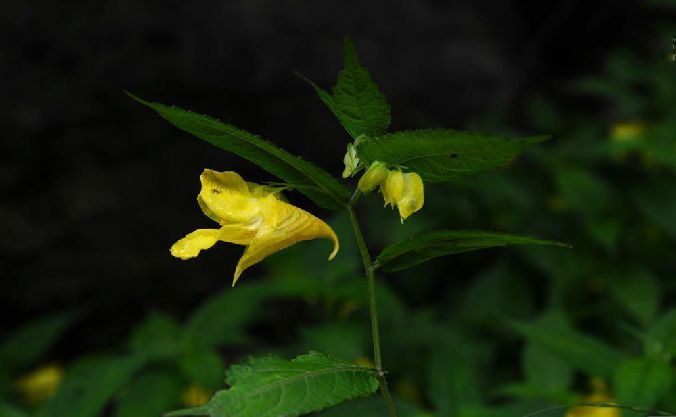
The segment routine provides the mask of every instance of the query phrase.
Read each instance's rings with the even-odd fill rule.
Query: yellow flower
[[[28,403],[36,405],[42,403],[54,394],[60,385],[64,375],[64,371],[61,366],[53,364],[41,367],[33,371],[18,378],[16,382],[17,389]]]
[[[600,403],[596,406],[576,406],[569,409],[565,416],[566,417],[621,417],[621,412],[619,408],[611,405],[616,405],[615,401],[610,394],[604,381],[600,378],[592,378],[591,383],[592,393],[582,398],[579,402],[582,403]],[[608,404],[607,406],[603,406],[603,404]]]
[[[384,163],[379,161],[374,161],[358,182],[358,189],[364,193],[368,193],[376,187],[381,185],[388,177],[389,171]]]
[[[397,206],[402,222],[412,214],[422,208],[424,203],[424,186],[421,178],[416,172],[406,173],[402,173],[399,169],[390,171],[384,184],[380,184],[380,190],[385,201],[385,205]]]
[[[619,142],[623,142],[630,141],[641,138],[646,128],[645,123],[641,122],[622,122],[616,124],[612,126],[611,131],[611,137],[613,141]]]
[[[203,405],[207,403],[211,396],[212,396],[213,392],[204,388],[199,385],[191,384],[182,392],[181,399],[184,406],[189,407],[195,407]]]
[[[288,203],[275,188],[246,182],[236,173],[231,171],[219,172],[206,169],[200,177],[201,190],[197,198],[199,205],[206,216],[220,224],[219,229],[198,229],[175,243],[171,248],[171,255],[184,260],[198,256],[200,251],[211,247],[218,241],[228,242],[247,246],[237,265],[234,275],[233,287],[243,271],[270,255],[301,241],[322,237],[331,239],[334,244],[333,252],[329,255],[329,260],[333,259],[340,247],[336,234],[326,223],[307,212]]]

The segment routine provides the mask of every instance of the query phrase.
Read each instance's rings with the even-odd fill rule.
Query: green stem
[[[375,367],[378,372],[378,376],[380,391],[387,406],[389,413],[392,417],[398,417],[398,413],[390,393],[384,372],[382,367],[382,363],[379,326],[375,290],[376,290],[375,279],[375,274],[370,254],[367,247],[353,207],[360,196],[360,191],[356,190],[347,206],[348,211],[352,227],[362,259],[368,284],[369,306],[372,334]]]

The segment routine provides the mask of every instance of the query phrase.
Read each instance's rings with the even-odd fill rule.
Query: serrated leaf
[[[507,324],[531,342],[535,343],[560,358],[569,365],[586,372],[591,375],[606,376],[610,375],[618,363],[625,359],[626,355],[612,346],[592,337],[578,332],[566,322],[560,327],[553,327],[545,321],[530,323],[510,321]]]
[[[328,173],[315,165],[291,154],[271,143],[257,136],[205,115],[201,115],[172,106],[146,101],[128,93],[135,100],[151,108],[176,127],[216,146],[246,159],[288,183],[322,207],[329,209],[337,209],[343,207],[349,198],[349,191],[337,180]]]
[[[504,165],[528,146],[545,141],[549,137],[543,136],[510,139],[447,129],[428,129],[396,132],[360,141],[357,145],[357,154],[366,167],[375,161],[382,161],[394,166],[400,166],[417,173],[427,182],[443,182],[480,173]]]
[[[232,366],[226,374],[226,382],[231,388],[217,392],[206,405],[170,413],[169,416],[206,415],[213,417],[269,417],[284,416],[291,417],[323,409],[349,399],[368,395],[374,392],[378,387],[375,370],[363,367],[319,353],[310,353],[296,358],[290,361],[274,357],[251,359],[246,364]]]
[[[98,416],[103,408],[111,398],[115,394],[132,379],[134,374],[145,363],[141,357],[113,357],[105,358],[86,359],[67,371],[65,380],[55,395],[39,408],[35,417],[58,417],[67,416],[90,417]]]
[[[438,257],[448,255],[501,246],[526,244],[551,245],[566,247],[563,243],[501,233],[473,230],[447,230],[432,232],[415,237],[405,241],[387,246],[378,256],[375,265],[389,271],[396,271],[408,268]]]
[[[339,74],[337,83],[333,88],[331,94],[323,90],[310,81],[306,79],[314,88],[320,98],[336,117],[348,133],[355,139],[363,135],[374,136],[385,134],[390,123],[390,106],[376,84],[372,81],[368,72],[363,68],[359,62],[355,47],[348,36],[344,40],[345,58],[344,68]]]
[[[181,379],[174,373],[167,371],[154,371],[142,375],[130,384],[128,388],[117,404],[114,417],[157,417],[177,406],[180,397],[181,389]]]
[[[647,358],[633,358],[620,363],[614,373],[613,382],[614,393],[617,399],[619,404],[631,404],[647,408],[653,407],[669,390],[673,381],[673,375],[674,371],[670,364],[663,361]]]
[[[63,312],[39,318],[24,325],[7,336],[0,347],[0,362],[3,363],[3,367],[10,367],[14,369],[21,368],[31,365],[34,361],[39,360],[56,341],[68,328],[76,318],[76,314],[72,312]]]

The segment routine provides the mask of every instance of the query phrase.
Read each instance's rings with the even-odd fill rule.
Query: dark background
[[[440,1],[341,2],[256,0],[184,2],[180,1],[30,2],[4,0],[0,5],[0,196],[0,307],[1,333],[30,318],[65,308],[79,307],[86,315],[67,342],[73,350],[91,350],[115,344],[146,311],[156,308],[181,315],[193,308],[207,294],[228,284],[241,248],[225,244],[200,256],[200,262],[181,263],[168,254],[171,243],[196,227],[208,224],[195,203],[201,169],[236,170],[252,181],[269,181],[270,177],[249,163],[184,134],[123,94],[125,88],[144,98],[177,105],[211,115],[258,134],[339,174],[348,137],[306,84],[291,73],[296,69],[324,87],[332,85],[342,64],[342,39],[347,33],[354,38],[362,60],[393,106],[393,129],[439,126],[460,128],[483,116],[483,130],[491,130],[490,115],[501,115],[518,131],[523,102],[534,90],[558,95],[558,87],[573,75],[596,72],[607,50],[618,45],[642,46],[652,17],[634,1],[575,1],[529,2],[498,0],[444,2]]]

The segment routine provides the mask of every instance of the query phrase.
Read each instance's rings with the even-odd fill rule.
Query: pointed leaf
[[[394,166],[402,166],[410,171],[417,172],[426,182],[442,182],[472,175],[504,165],[530,145],[542,142],[549,137],[543,136],[510,139],[447,129],[428,129],[422,130],[402,131],[360,141],[356,149],[361,161],[367,166],[374,161],[382,161]]]
[[[355,48],[350,38],[345,38],[344,46],[345,50],[345,67],[339,74],[337,83],[330,94],[306,79],[314,88],[320,98],[336,117],[350,135],[355,139],[361,135],[374,136],[384,134],[389,126],[390,122],[390,107],[384,96],[379,90],[377,85],[372,81],[368,72],[360,65]]]
[[[273,357],[253,359],[244,364],[231,367],[226,374],[226,382],[231,388],[217,392],[208,403],[203,406],[169,413],[168,416],[191,415],[207,415],[213,417],[255,417],[296,416],[329,407],[349,399],[368,395],[374,392],[378,386],[375,370],[363,367],[319,353],[304,354],[290,361]]]
[[[551,245],[567,247],[567,245],[562,243],[500,233],[472,230],[447,230],[445,231],[437,231],[421,235],[402,242],[389,245],[379,254],[376,260],[376,267],[381,267],[388,271],[396,271],[408,268],[441,256],[501,246],[524,244]]]
[[[595,338],[578,332],[567,323],[561,327],[553,327],[545,321],[530,323],[511,321],[507,323],[516,331],[525,337],[528,341],[535,343],[560,358],[568,364],[591,375],[604,376],[610,375],[615,368],[626,356],[623,352]]]
[[[616,366],[613,378],[613,387],[618,403],[639,405],[645,408],[651,408],[668,392],[673,382],[673,375],[674,371],[669,363],[664,361],[647,358],[633,358],[623,362]]]
[[[129,93],[132,98],[156,111],[164,118],[177,127],[214,145],[246,159],[285,181],[289,183],[322,207],[329,209],[337,209],[343,206],[349,198],[349,192],[342,184],[325,171],[311,163],[289,153],[269,142],[257,136],[217,120],[205,115],[201,115],[176,107],[145,101]]]

